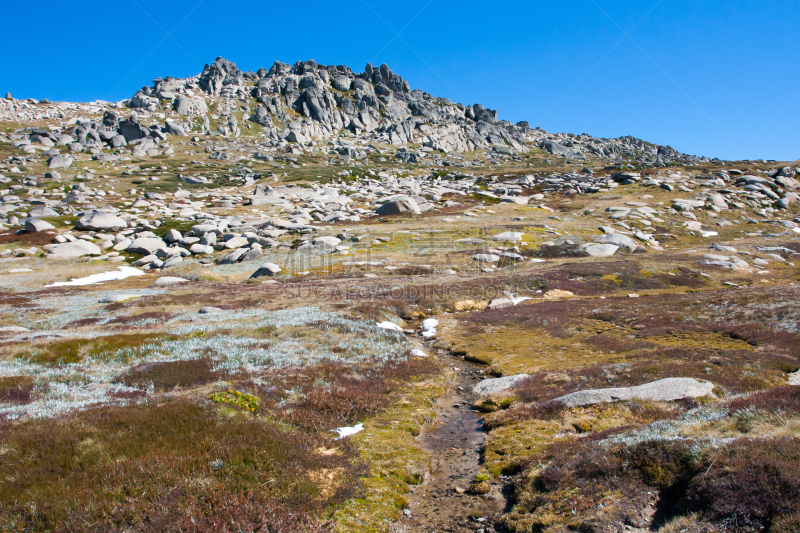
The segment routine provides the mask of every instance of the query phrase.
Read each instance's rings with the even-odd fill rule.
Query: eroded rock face
[[[180,115],[189,116],[197,116],[204,115],[209,111],[206,102],[201,98],[193,98],[186,96],[180,96],[176,98],[174,106],[175,111]]]

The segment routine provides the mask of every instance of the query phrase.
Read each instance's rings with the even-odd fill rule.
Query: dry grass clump
[[[65,339],[52,342],[42,347],[37,348],[18,354],[17,358],[33,364],[53,366],[77,363],[81,362],[84,356],[83,350],[89,341],[82,339]]]
[[[20,245],[20,247],[41,246],[53,243],[53,239],[56,235],[54,231],[36,232],[17,231],[7,235],[0,236],[0,246],[10,244]]]
[[[567,263],[537,271],[534,281],[537,286],[543,290],[559,289],[568,290],[578,295],[589,296],[615,293],[621,291],[660,290],[678,287],[697,288],[707,287],[708,283],[696,270],[679,265],[667,271],[656,272],[641,267],[640,262],[633,260],[627,261],[598,261]],[[548,252],[557,248],[541,246],[532,255],[539,257],[550,258]],[[674,262],[674,258],[666,258],[665,263]],[[562,257],[556,254],[552,258]]]
[[[219,380],[224,375],[213,370],[213,361],[207,358],[195,360],[158,362],[149,362],[140,364],[133,367],[114,381],[131,387],[146,388],[152,384],[156,391],[169,391],[179,387],[183,388],[201,385]]]
[[[34,380],[29,376],[12,376],[10,377],[0,377],[0,403],[6,403],[14,405],[30,403],[34,387]]]
[[[776,388],[766,391],[733,399],[727,403],[728,408],[733,411],[744,409],[754,409],[795,413],[800,413],[800,386],[785,386]]]
[[[532,254],[536,257],[547,259],[564,258],[587,257],[588,255],[582,247],[580,242],[568,241],[563,241],[551,244],[544,243],[537,247]]]
[[[336,445],[336,453],[320,454],[321,445],[332,446],[329,438],[306,432],[289,431],[246,414],[220,417],[215,407],[176,400],[158,404],[91,409],[62,420],[25,423],[0,435],[4,457],[0,467],[0,529],[7,531],[126,531],[161,532],[165,531],[222,532],[265,530],[274,531],[322,531],[327,510],[354,495],[363,470],[347,442]],[[333,479],[320,474],[326,472],[337,472]]]

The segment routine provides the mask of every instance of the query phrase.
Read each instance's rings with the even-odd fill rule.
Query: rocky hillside
[[[321,65],[312,60],[290,65],[276,61],[269,69],[243,72],[231,61],[219,57],[199,74],[188,78],[157,78],[120,105],[143,113],[143,117],[121,118],[122,112],[109,110],[102,122],[89,124],[73,134],[74,140],[85,146],[87,139],[98,148],[121,146],[119,135],[129,142],[146,136],[157,140],[165,135],[182,135],[186,133],[217,134],[227,137],[256,136],[264,146],[283,148],[292,143],[301,149],[340,138],[343,133],[352,133],[365,140],[390,144],[398,148],[397,157],[412,164],[427,159],[434,164],[450,154],[483,151],[493,158],[512,157],[540,147],[555,156],[582,161],[592,156],[614,162],[629,161],[661,166],[671,163],[697,163],[709,160],[680,153],[670,147],[656,145],[628,136],[614,139],[596,138],[587,135],[551,134],[524,121],[514,124],[497,118],[497,112],[480,104],[462,105],[410,87],[409,83],[384,64],[377,68],[368,63],[360,74],[345,66]],[[161,127],[146,127],[138,123],[151,113],[167,118]],[[18,108],[6,102],[0,112],[10,118]]]
[[[364,533],[481,532],[796,533],[800,527],[800,162],[720,161],[687,156],[631,138],[609,139],[554,134],[497,120],[496,113],[477,104],[467,107],[415,90],[385,66],[361,72],[307,62],[247,72],[220,58],[195,77],[158,79],[123,103],[0,99],[0,531]]]

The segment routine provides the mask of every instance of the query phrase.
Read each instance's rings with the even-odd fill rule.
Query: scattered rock
[[[492,395],[509,389],[530,376],[527,374],[518,374],[506,377],[486,379],[480,382],[473,387],[473,393],[484,396]]]

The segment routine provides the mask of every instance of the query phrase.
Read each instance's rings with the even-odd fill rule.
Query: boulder
[[[312,245],[326,250],[330,250],[334,248],[341,243],[341,240],[335,237],[329,236],[324,237],[320,237],[313,239],[311,243]]]
[[[29,218],[25,220],[24,228],[28,232],[33,233],[45,231],[54,230],[55,228],[53,225],[45,221],[40,220],[33,218]]]
[[[599,243],[615,245],[619,247],[624,247],[634,251],[639,247],[633,239],[618,233],[613,234],[603,235],[596,238]]]
[[[69,259],[81,257],[87,255],[101,255],[101,248],[95,244],[82,240],[75,240],[77,241],[58,244],[50,244],[43,247],[47,253],[46,257],[49,259]]]
[[[186,131],[182,126],[171,121],[167,120],[165,123],[165,127],[164,129],[167,134],[171,135],[182,136],[186,136],[188,135]]]
[[[73,157],[66,155],[58,155],[51,158],[48,162],[48,168],[52,169],[67,168],[71,166],[74,161]]]
[[[607,257],[612,256],[619,250],[619,246],[612,244],[588,243],[583,247],[589,256],[594,257]]]
[[[509,389],[530,376],[527,374],[519,374],[498,378],[486,379],[480,382],[473,387],[473,393],[483,396],[489,396]]]
[[[175,101],[174,107],[176,112],[180,115],[187,115],[191,116],[198,115],[204,115],[209,111],[205,100],[198,98],[193,98],[186,96],[178,96]]]
[[[171,229],[164,235],[164,240],[169,243],[180,241],[183,237],[179,231],[175,229]]]
[[[493,237],[493,241],[512,242],[518,242],[522,240],[522,237],[526,234],[517,232],[509,231],[511,232],[504,232],[497,235]]]
[[[516,196],[501,196],[500,199],[502,203],[513,203],[521,205],[527,205],[530,197]]]
[[[82,217],[80,217],[75,226],[81,230],[91,231],[106,230],[113,230],[127,228],[127,222],[121,218],[109,212],[98,210],[86,211]]]
[[[265,263],[251,275],[250,279],[254,279],[265,276],[273,276],[278,275],[281,271],[281,267],[273,263]]]
[[[405,198],[387,202],[376,210],[376,214],[383,216],[395,215],[408,212],[415,214],[421,214],[421,211],[417,203],[411,198]]]
[[[119,125],[119,132],[124,138],[126,142],[128,142],[149,136],[150,130],[139,123],[138,120],[132,117],[131,119],[121,121]]]
[[[558,398],[551,401],[562,403],[569,407],[597,404],[637,398],[638,399],[656,401],[672,401],[681,399],[708,396],[713,394],[714,384],[690,378],[668,378],[637,386],[631,387],[600,389],[593,389],[575,392]]]
[[[212,246],[204,245],[197,243],[191,245],[189,249],[190,252],[195,255],[204,254],[209,255],[213,254],[214,250]]]
[[[246,237],[234,237],[224,242],[224,247],[228,249],[235,249],[246,246],[250,243]]]
[[[155,263],[157,264],[161,262],[155,254],[151,254],[146,256],[132,262],[131,264],[136,267],[143,266]]]
[[[492,254],[477,254],[472,256],[472,260],[481,262],[492,263],[497,262],[501,259],[498,255]]]
[[[35,207],[28,212],[28,218],[55,217],[59,216],[59,213],[49,207],[43,205]]]
[[[154,253],[159,250],[167,250],[167,244],[160,238],[147,237],[141,238],[135,238],[125,251],[132,253],[142,254],[146,256]]]

